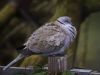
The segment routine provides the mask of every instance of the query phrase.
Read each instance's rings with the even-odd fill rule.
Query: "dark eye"
[[[65,22],[70,22],[67,20],[65,20]]]
[[[70,23],[72,22],[68,20],[64,20],[66,21],[65,22]]]

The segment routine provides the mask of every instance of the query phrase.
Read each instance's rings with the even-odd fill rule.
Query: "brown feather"
[[[46,24],[40,28],[35,31],[28,39],[28,40],[25,44],[27,48],[31,49],[31,50],[35,48],[37,49],[36,51],[36,53],[38,49],[39,52],[52,52],[54,50],[58,50],[56,49],[60,50],[64,45],[64,43],[66,36],[65,32],[64,32],[62,28],[61,30],[61,27],[53,23],[48,23]],[[34,53],[34,50],[33,51]]]

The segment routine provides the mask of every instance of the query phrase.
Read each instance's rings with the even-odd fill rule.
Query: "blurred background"
[[[25,42],[32,32],[38,28],[45,23],[48,22],[54,21],[56,19],[61,16],[70,16],[74,25],[77,29],[78,35],[77,33],[77,37],[75,40],[73,44],[70,48],[67,53],[68,55],[68,67],[71,68],[75,67],[84,68],[89,68],[91,69],[100,71],[100,59],[99,55],[100,51],[100,0],[0,0],[0,65],[4,66],[5,65],[12,61],[20,52],[19,52],[15,49],[20,46]],[[39,65],[43,65],[47,63],[46,57],[44,57],[37,55],[33,55],[24,59],[18,63],[13,66],[15,66],[26,67]]]

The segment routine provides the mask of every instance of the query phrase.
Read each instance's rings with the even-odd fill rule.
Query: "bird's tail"
[[[21,54],[19,54],[15,59],[2,69],[5,70],[6,70],[11,66],[17,62],[25,57],[25,55]]]

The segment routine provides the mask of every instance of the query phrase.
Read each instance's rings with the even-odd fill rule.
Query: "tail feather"
[[[21,50],[25,48],[27,46],[23,45],[19,47],[15,50]]]
[[[25,57],[25,55],[21,54],[19,54],[15,59],[2,69],[5,70],[6,70],[11,66],[17,62]]]

